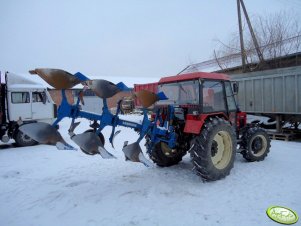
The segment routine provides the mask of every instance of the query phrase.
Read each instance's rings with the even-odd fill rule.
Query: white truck
[[[23,76],[7,72],[1,76],[1,71],[0,74],[1,81],[0,98],[0,139],[3,143],[7,143],[10,139],[14,139],[17,146],[30,146],[38,143],[25,135],[18,129],[20,125],[27,123],[40,122],[52,123],[56,116],[56,106],[53,102],[50,95],[45,86]]]

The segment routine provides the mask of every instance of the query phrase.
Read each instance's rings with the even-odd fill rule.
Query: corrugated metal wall
[[[239,82],[239,92],[237,98],[240,109],[249,113],[295,114],[301,114],[301,66],[297,67],[294,67],[247,73],[242,74],[230,75],[231,80]]]

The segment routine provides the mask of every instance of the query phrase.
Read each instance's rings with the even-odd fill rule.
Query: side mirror
[[[232,88],[234,95],[238,94],[239,88],[239,86],[237,82],[233,82],[232,84]]]

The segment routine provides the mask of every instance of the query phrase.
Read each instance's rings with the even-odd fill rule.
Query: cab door
[[[236,128],[237,120],[236,121],[237,115],[237,106],[235,101],[234,94],[232,88],[231,83],[227,81],[226,83],[225,81],[225,89],[227,104],[227,108],[229,116],[229,119],[232,125]]]
[[[35,90],[37,91],[32,91],[32,119],[36,120],[47,119],[53,118],[53,105],[46,95],[46,91],[44,90]]]
[[[31,103],[30,92],[28,91],[21,91],[15,90],[13,91],[9,91],[8,94],[8,104],[9,120],[12,121],[16,121],[20,119],[24,121],[32,119],[32,114]]]

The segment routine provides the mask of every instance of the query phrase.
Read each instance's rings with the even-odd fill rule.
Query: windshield
[[[132,100],[123,100],[123,104],[131,104],[132,102]]]
[[[193,81],[181,82],[176,83],[172,83],[159,85],[158,90],[160,91],[158,92],[163,91],[168,98],[168,100],[159,101],[158,104],[198,104],[199,102],[199,82],[196,80]]]

